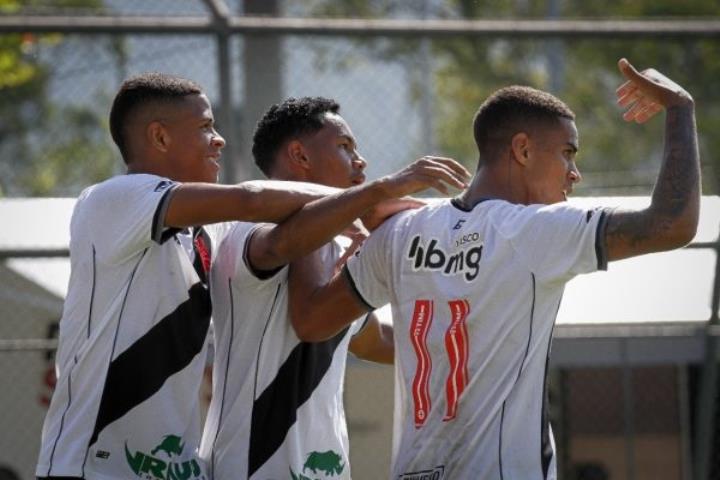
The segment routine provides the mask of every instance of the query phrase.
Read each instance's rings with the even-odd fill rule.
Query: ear
[[[287,145],[286,150],[290,163],[293,167],[305,170],[310,169],[310,162],[307,151],[301,141],[297,140],[292,140]]]
[[[513,154],[513,158],[519,163],[524,166],[528,164],[529,157],[530,139],[527,133],[521,132],[514,135],[511,140],[511,149]]]
[[[171,141],[171,137],[165,126],[160,121],[151,121],[146,128],[146,134],[149,144],[154,148],[165,153],[168,151]]]

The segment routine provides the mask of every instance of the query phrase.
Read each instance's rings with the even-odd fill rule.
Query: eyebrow
[[[348,141],[354,146],[357,146],[357,143],[355,138],[349,135],[344,134],[340,134],[339,137]]]

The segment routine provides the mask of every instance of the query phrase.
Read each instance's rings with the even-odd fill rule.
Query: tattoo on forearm
[[[618,242],[634,247],[639,247],[643,244],[668,232],[673,226],[673,222],[685,212],[689,204],[695,200],[699,192],[699,184],[700,168],[695,121],[692,106],[670,107],[666,115],[665,151],[661,169],[652,196],[652,209],[640,212],[619,212],[611,217],[606,230],[606,238],[609,243]]]

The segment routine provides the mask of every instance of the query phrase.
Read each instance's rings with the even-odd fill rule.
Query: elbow
[[[323,327],[325,323],[322,317],[319,313],[314,311],[312,307],[305,305],[295,309],[290,309],[289,315],[291,324],[296,335],[300,341],[313,343],[326,340],[333,335],[328,334],[327,329]]]
[[[680,248],[685,246],[691,243],[695,237],[697,233],[697,222],[693,223],[695,224],[685,226],[682,228],[678,229],[675,240],[677,245],[675,248]]]
[[[667,230],[665,237],[665,246],[664,250],[669,250],[678,249],[686,246],[691,243],[697,234],[698,222],[697,216],[694,218],[684,218],[672,224]]]
[[[322,329],[318,323],[303,321],[299,321],[292,317],[292,325],[296,335],[300,341],[312,343],[326,340],[331,337]]]

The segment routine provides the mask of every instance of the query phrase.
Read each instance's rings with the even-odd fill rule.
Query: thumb
[[[643,77],[635,68],[626,58],[621,58],[618,62],[619,69],[624,76],[629,80],[636,80]]]

